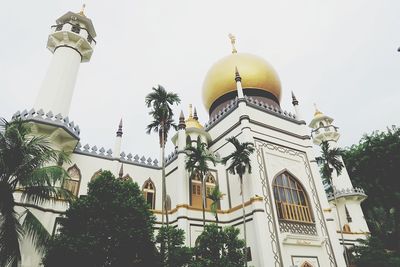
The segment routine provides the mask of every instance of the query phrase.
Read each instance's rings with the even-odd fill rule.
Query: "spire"
[[[122,162],[120,169],[119,174],[118,174],[120,179],[122,179],[124,171],[123,170],[123,164]]]
[[[242,80],[240,79],[242,79],[238,70],[237,66],[235,66],[235,81],[238,82]]]
[[[198,120],[198,117],[196,107],[194,107],[194,113],[193,118],[196,120]]]
[[[244,98],[244,95],[242,86],[241,81],[241,77],[238,70],[237,66],[235,66],[235,74],[236,88],[238,96],[238,99],[240,99]]]
[[[292,98],[292,102],[293,106],[295,106],[299,104],[299,103],[296,97],[293,92],[292,90],[291,92]]]
[[[235,48],[236,38],[233,34],[229,33],[229,34],[228,36],[231,42],[232,48],[232,54],[233,54],[237,53],[236,46]]]
[[[121,118],[118,128],[117,133],[116,131],[116,136],[118,137],[122,137],[123,133],[122,128],[123,127],[122,118]]]
[[[186,125],[184,115],[182,109],[179,117],[179,122],[178,127],[179,131],[181,129],[185,129],[186,127]]]

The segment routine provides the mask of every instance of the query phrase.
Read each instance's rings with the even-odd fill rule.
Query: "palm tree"
[[[216,163],[216,158],[209,152],[207,148],[207,144],[201,142],[200,138],[198,138],[195,147],[191,146],[190,144],[186,147],[185,151],[187,155],[186,165],[185,166],[191,175],[191,176],[195,175],[199,175],[201,182],[202,203],[203,223],[203,228],[205,228],[205,206],[206,200],[205,187],[205,183],[204,178],[205,180],[206,175],[209,171],[209,162],[211,162],[215,167]]]
[[[34,214],[29,209],[24,207],[24,203],[28,203],[36,205],[40,205],[46,202],[53,202],[59,199],[72,200],[73,196],[71,192],[61,187],[63,180],[69,176],[64,169],[56,164],[60,159],[58,153],[50,147],[49,141],[44,137],[30,135],[30,129],[27,124],[20,120],[15,120],[11,122],[1,119],[0,122],[0,266],[17,266],[21,259],[21,253],[19,243],[24,236],[29,237],[35,247],[39,252],[43,251],[44,246],[50,235]],[[20,193],[20,203],[17,203],[15,199],[15,193]],[[19,214],[15,209],[16,205],[25,210]],[[55,163],[55,166],[51,166],[50,163]]]
[[[322,177],[328,183],[330,187],[333,191],[334,201],[336,208],[337,208],[336,189],[332,182],[332,174],[335,169],[337,177],[341,174],[344,165],[341,159],[342,152],[340,148],[331,148],[328,141],[323,141],[320,146],[321,146],[321,156],[316,158],[318,163],[321,167],[321,171]],[[337,209],[337,214],[338,220],[344,252],[346,264],[348,267],[348,259],[347,250],[344,243],[344,239],[342,226],[340,216]]]
[[[216,224],[218,225],[219,220],[218,219],[218,203],[222,198],[224,194],[219,190],[219,186],[215,186],[211,192],[211,193],[207,195],[207,199],[208,197],[212,202],[210,206],[210,209],[211,211],[214,215],[216,219]]]
[[[228,172],[232,174],[236,174],[239,176],[242,201],[242,210],[244,233],[245,247],[244,258],[245,266],[247,266],[247,239],[246,232],[245,209],[244,197],[243,186],[243,177],[246,172],[251,174],[251,163],[250,156],[254,151],[254,147],[253,143],[249,142],[245,142],[241,143],[236,137],[231,137],[226,140],[233,145],[234,145],[235,149],[229,156],[223,157],[222,162],[225,166],[230,160],[230,164],[228,168]]]
[[[180,103],[180,99],[178,95],[174,93],[165,91],[165,88],[160,85],[159,84],[157,88],[153,87],[152,89],[153,91],[147,95],[145,99],[145,103],[148,108],[152,108],[149,114],[153,117],[153,121],[146,127],[148,135],[153,131],[159,134],[159,140],[161,151],[162,177],[162,224],[164,227],[164,214],[165,212],[167,227],[169,223],[166,202],[166,192],[165,169],[165,144],[167,139],[168,133],[171,127],[176,129],[177,127],[173,122],[173,112],[171,106]]]

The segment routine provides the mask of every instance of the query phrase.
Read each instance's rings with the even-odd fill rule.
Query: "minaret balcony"
[[[314,141],[314,143],[318,145],[324,141],[336,141],[339,139],[340,135],[340,134],[338,131],[338,127],[336,127],[332,125],[328,125],[328,126],[319,127],[319,128],[312,130],[311,135]]]
[[[41,109],[37,110],[32,109],[29,111],[25,110],[21,112],[19,111],[12,116],[12,120],[19,119],[27,123],[31,126],[32,132],[34,134],[47,136],[53,141],[53,145],[58,145],[58,148],[67,151],[72,151],[75,147],[79,141],[80,130],[79,126],[72,121],[70,121],[68,117],[64,117],[60,114],[55,115],[50,111],[46,113]]]
[[[367,196],[362,188],[357,187],[355,188],[350,188],[338,190],[336,190],[336,194],[335,195],[337,199],[341,198],[352,199],[360,201],[366,200]],[[328,201],[332,201],[334,200],[334,196],[333,192],[331,192],[327,194]]]
[[[51,26],[52,30],[52,34],[59,32],[63,32],[63,31],[67,32],[71,32],[76,34],[83,38],[90,44],[93,46],[96,44],[96,40],[90,34],[86,28],[82,27],[78,24],[74,24],[69,22],[65,22],[65,23]]]

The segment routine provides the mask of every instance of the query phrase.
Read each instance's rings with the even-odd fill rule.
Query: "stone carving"
[[[317,230],[315,224],[309,224],[305,223],[293,222],[285,221],[281,220],[280,222],[279,220],[279,226],[280,232],[287,232],[295,234],[313,235],[316,236],[317,234]]]

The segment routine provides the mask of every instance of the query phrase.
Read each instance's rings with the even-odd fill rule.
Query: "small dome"
[[[257,89],[272,94],[273,98],[279,103],[281,96],[281,84],[278,75],[272,66],[262,58],[251,54],[243,53],[234,53],[219,60],[211,67],[206,76],[203,85],[203,102],[207,110],[209,111],[215,101],[230,92],[236,91],[235,72],[235,67],[237,67],[242,79],[242,86],[246,96],[246,89]]]

